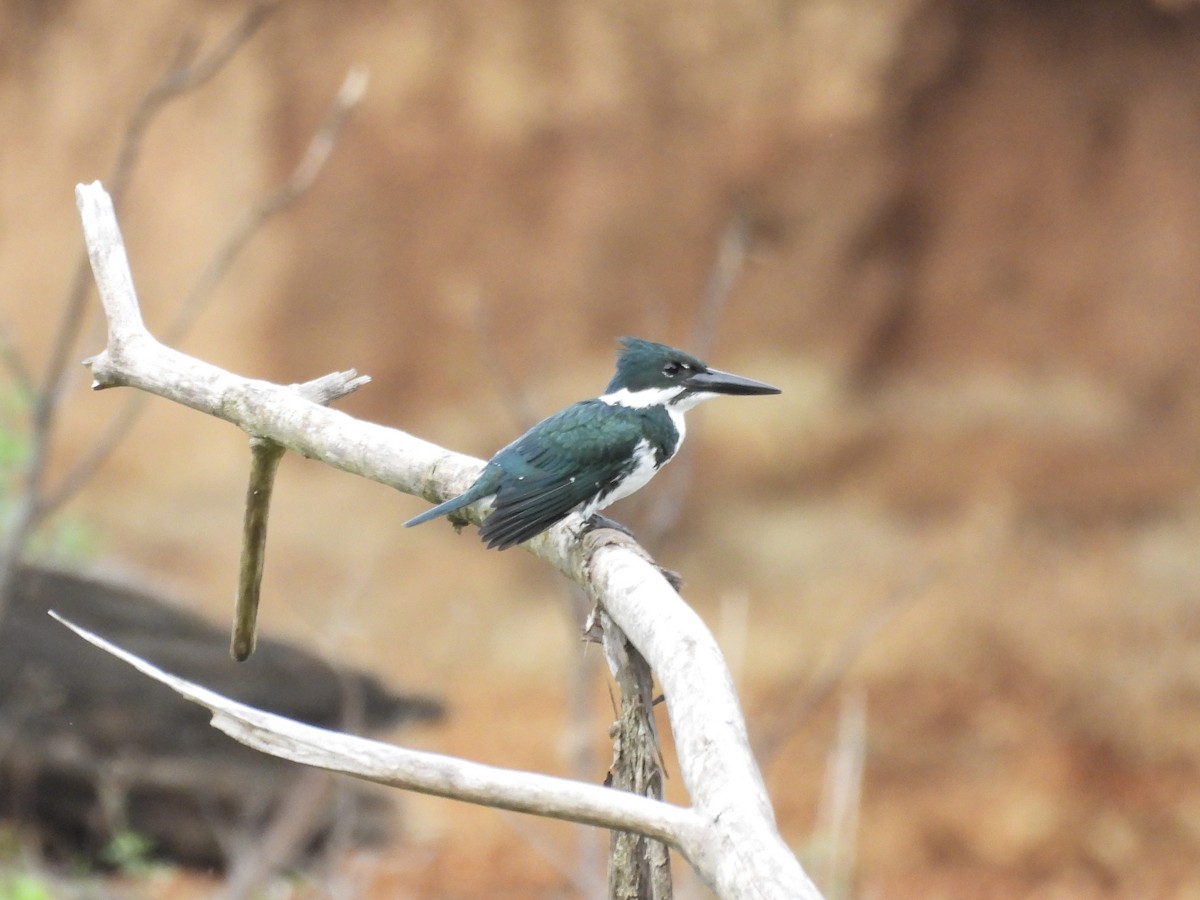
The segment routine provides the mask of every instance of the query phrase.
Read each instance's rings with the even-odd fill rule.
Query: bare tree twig
[[[292,205],[309,190],[328,160],[349,114],[360,102],[367,85],[366,69],[356,66],[349,70],[323,121],[315,132],[297,166],[280,186],[257,203],[231,230],[218,250],[209,261],[179,307],[173,320],[164,330],[164,340],[174,345],[186,333],[216,286],[249,243],[251,238],[274,216]]]
[[[583,587],[606,611],[653,668],[665,695],[683,782],[693,801],[690,810],[565,779],[521,775],[522,792],[511,792],[512,772],[500,778],[487,766],[423,754],[403,757],[417,769],[404,783],[410,788],[522,811],[536,811],[610,828],[634,830],[679,848],[700,875],[724,898],[817,898],[821,896],[777,832],[770,800],[754,760],[732,680],[710,632],[635,542],[611,530],[586,531],[578,514],[522,545]],[[336,467],[438,502],[463,489],[478,475],[483,464],[393,429],[361,421],[306,400],[287,387],[239,377],[159,344],[144,328],[110,198],[98,184],[77,187],[77,200],[109,330],[108,347],[90,360],[95,387],[133,386],[236,424],[239,428]],[[353,759],[340,771],[387,782],[375,763],[394,773],[393,747],[320,731],[295,731],[299,724],[265,719],[258,711],[231,708],[212,693],[185,683],[174,686],[204,705],[221,707],[213,722],[246,743],[297,761],[328,766],[327,750],[347,751]],[[478,523],[478,510],[470,510],[465,517]]]
[[[257,895],[262,884],[272,873],[287,865],[297,848],[305,846],[319,829],[329,801],[336,788],[333,774],[321,770],[303,770],[257,840],[234,859],[219,900],[240,900]]]
[[[244,511],[241,549],[230,646],[231,657],[240,662],[249,658],[255,649],[257,616],[260,602],[270,504],[276,474],[286,448],[265,438],[250,437],[251,463]]]
[[[755,754],[764,768],[770,766],[784,744],[834,692],[850,668],[878,633],[909,602],[924,591],[936,573],[924,572],[899,587],[851,633],[822,673],[810,683],[806,675],[799,672],[777,689],[776,695],[796,698],[776,716],[772,725],[754,742]]]
[[[589,653],[589,645],[585,642],[571,665],[567,695],[566,755],[569,763],[568,771],[576,780],[594,779],[600,768],[599,756],[593,738],[596,719],[591,689],[596,680],[598,654]],[[579,829],[575,864],[576,879],[581,885],[581,895],[587,897],[597,896],[602,892],[605,882],[605,860],[603,835],[588,829]],[[571,583],[568,600],[571,612],[587,603],[587,599],[577,585]],[[576,616],[572,615],[571,621],[575,637],[579,635],[579,627]]]
[[[721,315],[726,307],[734,285],[743,268],[751,238],[750,221],[745,211],[739,208],[734,212],[719,238],[716,256],[694,317],[692,335],[689,344],[701,358],[707,356],[715,340]],[[646,514],[646,521],[637,531],[646,541],[653,544],[671,531],[679,521],[694,474],[694,454],[674,462],[666,474],[667,481],[658,492],[655,502]]]
[[[178,43],[174,57],[161,77],[142,97],[131,115],[109,180],[114,201],[118,206],[140,156],[144,134],[160,110],[172,100],[207,83],[220,73],[233,57],[254,35],[282,0],[257,0],[213,49],[203,57],[196,58],[200,41],[193,35],[185,35]]]
[[[553,868],[578,896],[585,898],[599,896],[588,871],[580,869],[576,861],[567,857],[554,842],[521,816],[501,811],[500,819],[516,836],[533,850],[549,865]],[[595,834],[592,829],[584,829],[586,833]]]
[[[271,440],[253,435],[250,439],[251,464],[244,511],[241,553],[231,639],[231,654],[236,661],[244,661],[252,654],[256,641],[256,626],[265,560],[267,527],[274,482],[285,448]],[[325,405],[354,391],[371,380],[368,376],[358,376],[355,370],[334,373],[293,388],[313,402]]]
[[[246,42],[253,36],[274,10],[281,0],[257,0],[211,53],[193,62],[198,44],[194,38],[184,37],[171,64],[161,78],[144,94],[128,120],[115,163],[109,177],[114,205],[119,205],[141,152],[145,132],[160,110],[170,101],[205,84],[218,74]],[[61,383],[65,375],[70,348],[76,343],[83,319],[83,306],[87,299],[89,284],[88,260],[85,253],[80,259],[60,326],[56,331],[57,339],[46,368],[43,390],[51,405],[56,404]]]
[[[0,323],[0,361],[8,371],[10,377],[25,398],[32,398],[36,392],[35,381],[30,368],[22,353],[16,345],[8,328]]]
[[[855,691],[845,698],[840,711],[835,742],[829,754],[818,817],[818,832],[823,838],[824,871],[820,880],[830,897],[841,898],[849,897],[855,865],[855,853],[862,795],[863,774],[866,752],[866,701],[862,691]]]
[[[45,515],[43,494],[46,470],[56,417],[65,383],[66,359],[78,336],[83,317],[88,288],[86,259],[81,259],[76,267],[66,304],[42,379],[34,385],[29,438],[30,448],[22,474],[11,519],[0,543],[0,614],[6,607],[19,560],[24,553],[30,535]]]
[[[496,349],[500,345],[499,334],[489,308],[481,299],[478,289],[473,288],[471,299],[475,315],[475,330],[477,351],[482,358],[482,366],[489,373],[491,382],[500,393],[517,429],[521,431],[526,430],[542,418],[535,410],[527,391],[500,357]]]
[[[217,286],[253,238],[271,218],[294,204],[311,186],[327,161],[348,115],[361,99],[366,85],[366,71],[356,66],[348,73],[323,122],[314,135],[297,167],[281,186],[258,202],[231,230],[179,305],[173,318],[165,330],[167,342],[176,343],[184,337],[212,296]],[[41,504],[41,515],[48,515],[77,493],[112,454],[132,428],[143,411],[149,396],[135,393],[90,446],[86,454],[77,459],[53,490],[46,492]]]
[[[24,552],[31,533],[68,495],[59,490],[49,502],[45,485],[46,469],[70,358],[82,332],[90,286],[88,255],[83,253],[76,264],[48,357],[40,380],[31,383],[34,403],[30,421],[30,449],[13,515],[0,545],[0,613],[6,604],[18,562]],[[150,123],[167,101],[212,79],[260,27],[280,0],[258,0],[212,52],[192,65],[198,43],[193,40],[183,41],[166,73],[143,96],[127,123],[110,177],[115,204],[124,193],[141,150],[143,136]]]
[[[718,332],[720,319],[726,308],[734,286],[744,267],[752,237],[750,216],[744,207],[739,206],[733,212],[719,238],[716,257],[697,308],[690,344],[702,356],[708,354],[714,343]]]

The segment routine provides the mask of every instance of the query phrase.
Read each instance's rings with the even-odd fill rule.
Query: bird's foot
[[[584,533],[602,528],[615,530],[636,541],[636,537],[629,528],[614,520],[598,513],[594,513],[586,521],[584,525]],[[683,577],[677,572],[657,565],[661,574],[674,590],[679,591],[683,584]]]
[[[603,528],[615,530],[636,541],[636,538],[630,529],[618,522],[612,519],[598,513],[593,513],[586,521],[583,529],[584,533]]]

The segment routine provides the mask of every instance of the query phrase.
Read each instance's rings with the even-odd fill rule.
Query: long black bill
[[[685,381],[691,392],[703,392],[730,395],[761,395],[782,393],[779,388],[754,380],[722,371],[709,369],[692,375]]]

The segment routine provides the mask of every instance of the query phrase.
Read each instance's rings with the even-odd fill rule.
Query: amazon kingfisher
[[[696,357],[660,343],[625,336],[622,340],[615,374],[601,397],[576,403],[543,420],[494,455],[469,490],[405,522],[407,528],[453,512],[478,501],[491,501],[492,510],[480,526],[480,536],[490,548],[505,549],[531,539],[576,511],[593,524],[611,524],[592,516],[597,512],[642,488],[678,452],[685,435],[684,413],[701,402],[722,395],[756,395],[781,393],[777,387],[710,368]]]

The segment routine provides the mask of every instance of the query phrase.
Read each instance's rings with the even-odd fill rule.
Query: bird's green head
[[[616,372],[606,389],[603,399],[620,405],[641,407],[656,405],[667,405],[688,408],[703,400],[723,394],[732,395],[777,394],[781,390],[760,382],[712,369],[699,358],[664,344],[633,337],[622,337]]]

